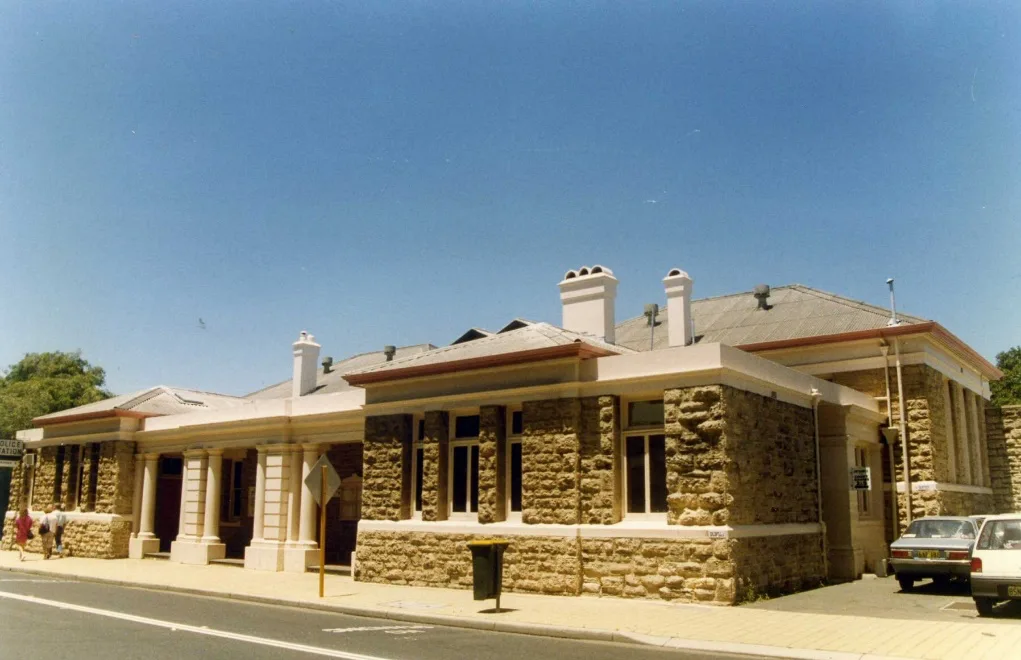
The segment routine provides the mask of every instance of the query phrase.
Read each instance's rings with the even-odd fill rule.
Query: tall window
[[[522,410],[511,412],[509,420],[507,436],[508,449],[507,454],[506,502],[507,520],[520,522],[522,509],[522,443],[523,423]]]
[[[871,509],[871,491],[856,491],[858,511],[860,516],[869,516]],[[870,467],[867,448],[854,447],[854,461],[856,467]]]
[[[98,480],[101,447],[99,442],[89,444],[89,479],[87,495],[86,510],[91,511],[95,510],[97,498]]]
[[[226,487],[221,504],[221,520],[227,522],[236,522],[240,520],[243,512],[243,502],[244,462],[240,460],[234,460],[226,459],[223,464],[223,480]]]
[[[450,503],[450,513],[452,518],[473,518],[477,515],[479,492],[478,484],[479,464],[479,443],[480,415],[455,416],[455,422],[452,426],[452,438],[450,442],[450,465],[448,499]]]
[[[62,445],[57,447],[55,462],[54,489],[53,492],[53,501],[56,505],[62,501],[63,487],[63,475],[65,460],[66,447]]]
[[[423,495],[424,467],[424,449],[425,423],[424,419],[418,419],[414,426],[414,433],[412,449],[412,518],[421,518]]]
[[[661,399],[657,400],[629,402],[627,408],[627,431],[624,435],[624,488],[626,513],[635,516],[666,513],[667,506],[666,472],[664,422],[664,405]]]

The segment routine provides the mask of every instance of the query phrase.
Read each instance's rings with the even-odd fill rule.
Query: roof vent
[[[322,363],[324,374],[332,372],[333,361],[333,357],[328,356],[323,359]]]
[[[573,270],[570,270],[565,274],[564,279],[572,279],[577,277],[578,276],[577,272]]]
[[[591,274],[587,266],[583,266],[583,267],[579,269],[578,274],[579,276],[583,276]]]
[[[395,355],[396,351],[396,347],[392,345],[385,345],[383,351],[387,362],[392,361]]]
[[[770,287],[766,283],[755,286],[753,294],[758,302],[758,309],[765,310],[771,309],[771,305],[768,304],[768,299],[770,295]]]

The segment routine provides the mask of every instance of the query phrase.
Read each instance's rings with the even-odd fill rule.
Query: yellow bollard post
[[[321,492],[320,505],[321,509],[320,516],[320,525],[319,554],[320,558],[319,579],[319,597],[324,598],[325,556],[326,499],[327,466],[323,464],[321,478]]]

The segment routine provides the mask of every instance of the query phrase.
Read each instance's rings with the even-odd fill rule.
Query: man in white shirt
[[[63,553],[62,537],[66,523],[66,516],[63,510],[63,505],[58,504],[53,514],[55,519],[55,535],[56,551],[58,555],[62,555]]]

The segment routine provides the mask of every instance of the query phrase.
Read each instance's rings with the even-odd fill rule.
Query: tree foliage
[[[1017,346],[996,355],[997,366],[1004,374],[1002,380],[991,382],[992,403],[999,406],[1021,404],[1021,346]]]
[[[11,366],[0,378],[0,437],[13,437],[17,430],[30,428],[35,417],[102,400],[112,395],[103,388],[105,381],[105,371],[82,358],[80,352],[48,352],[28,354],[19,362]]]

